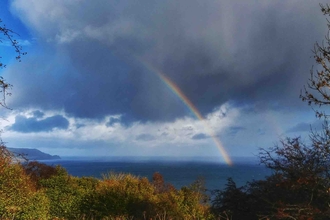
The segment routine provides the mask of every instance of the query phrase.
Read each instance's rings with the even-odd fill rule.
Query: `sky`
[[[15,32],[14,37],[19,41],[27,55],[19,63],[15,59],[15,52],[6,39],[1,35],[0,51],[1,61],[8,65],[0,71],[0,75],[13,85],[11,96],[6,98],[6,104],[13,110],[1,109],[2,138],[9,147],[37,148],[48,153],[64,156],[142,156],[149,157],[166,156],[175,158],[192,157],[216,157],[220,161],[228,163],[233,157],[257,155],[259,148],[268,148],[274,146],[283,138],[300,136],[306,140],[311,128],[318,129],[321,123],[315,116],[313,109],[299,99],[300,92],[307,83],[314,62],[312,52],[315,42],[322,42],[328,31],[326,17],[321,13],[319,2],[294,0],[287,1],[227,0],[170,0],[162,1],[144,0],[138,1],[120,0],[71,0],[2,0],[0,4],[0,16],[2,23]]]

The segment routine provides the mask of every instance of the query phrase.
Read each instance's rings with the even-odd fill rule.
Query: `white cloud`
[[[68,116],[63,112],[45,111],[43,117],[38,120],[56,115],[63,115],[69,122],[69,126],[67,130],[62,130],[56,129],[50,132],[26,133],[21,133],[10,130],[5,130],[4,138],[14,138],[23,139],[27,138],[42,139],[47,139],[51,141],[60,140],[70,142],[82,142],[101,141],[111,144],[115,143],[123,145],[132,145],[136,147],[154,147],[167,145],[178,146],[189,146],[205,144],[211,140],[194,140],[192,137],[197,134],[203,133],[208,134],[209,128],[205,127],[205,122],[189,117],[178,119],[173,122],[153,122],[141,123],[137,122],[128,127],[116,122],[110,126],[107,124],[110,118],[120,118],[119,115],[110,116],[106,117],[102,120],[85,119],[73,118]],[[217,109],[209,115],[207,117],[206,123],[209,123],[211,128],[214,129],[214,133],[219,134],[223,133],[227,127],[231,126],[238,114],[238,110],[233,108],[226,104],[225,107],[221,107]],[[2,125],[8,127],[15,123],[15,116],[19,114],[28,118],[32,117],[35,110],[31,109],[23,112],[11,112]],[[225,108],[226,116],[222,116]],[[145,138],[147,134],[149,138],[147,142]]]
[[[20,133],[5,129],[3,136],[4,140],[9,140],[10,147],[31,147],[35,147],[45,149],[50,148],[50,152],[61,155],[74,154],[74,149],[81,154],[105,155],[144,155],[201,156],[213,156],[217,155],[221,158],[210,132],[214,132],[222,143],[230,156],[252,156],[257,154],[260,147],[265,148],[271,147],[278,142],[280,138],[284,138],[288,135],[293,135],[284,132],[293,126],[293,122],[302,117],[311,120],[315,117],[312,113],[307,116],[305,113],[297,114],[297,112],[285,112],[282,110],[272,110],[257,112],[252,110],[251,106],[247,106],[236,108],[230,104],[226,103],[207,115],[205,122],[190,117],[186,117],[170,122],[155,122],[141,123],[137,122],[128,127],[116,122],[109,126],[108,122],[110,118],[121,119],[120,115],[107,116],[103,120],[85,119],[74,118],[67,116],[64,112],[46,111],[42,119],[56,115],[63,115],[69,122],[69,128],[65,130],[56,129],[49,132],[27,133]],[[11,111],[6,121],[2,121],[2,126],[9,126],[15,122],[15,116],[18,114],[28,117],[33,117],[33,109],[22,112]],[[31,146],[26,143],[42,143],[41,146]],[[232,132],[231,128],[235,129],[239,126],[242,130],[238,132]],[[205,138],[195,138],[202,135]],[[54,148],[58,148],[58,153]],[[300,135],[309,135],[305,134],[300,133]]]

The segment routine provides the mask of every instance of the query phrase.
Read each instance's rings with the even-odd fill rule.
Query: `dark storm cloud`
[[[171,120],[186,115],[189,110],[182,102],[161,80],[156,73],[147,68],[143,62],[148,63],[163,73],[179,86],[184,93],[203,114],[209,113],[216,107],[227,101],[243,104],[262,103],[264,109],[275,106],[294,108],[301,102],[298,98],[300,90],[307,80],[312,62],[310,49],[315,41],[321,40],[326,32],[326,23],[317,3],[310,2],[306,3],[274,1],[263,2],[253,1],[199,1],[195,0],[173,1],[107,1],[82,1],[73,3],[62,1],[55,4],[51,1],[36,0],[30,4],[21,0],[14,0],[13,11],[28,25],[38,38],[45,54],[25,60],[19,69],[9,71],[8,77],[18,90],[14,99],[13,107],[25,106],[63,109],[69,114],[77,117],[98,118],[111,114],[124,114],[127,118],[126,122],[156,120]],[[39,13],[34,7],[40,8],[50,13]]]
[[[51,116],[44,119],[40,120],[36,117],[27,118],[27,117],[21,115],[17,116],[16,116],[14,124],[7,129],[11,130],[24,133],[37,132],[47,132],[51,131],[56,128],[59,129],[67,129],[69,125],[69,123],[67,119],[60,115]]]
[[[126,114],[123,115],[119,118],[110,118],[108,122],[106,124],[107,127],[114,126],[112,125],[119,124],[123,126],[126,127],[132,126],[131,125],[134,120],[131,117]]]

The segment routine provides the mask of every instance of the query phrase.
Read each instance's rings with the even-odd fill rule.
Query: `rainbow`
[[[211,127],[207,122],[206,120],[199,111],[187,97],[174,82],[173,82],[164,74],[154,67],[148,63],[138,58],[137,59],[150,71],[156,73],[158,77],[162,80],[171,91],[182,100],[182,101],[191,111],[200,121],[202,121],[209,134],[212,138],[222,156],[226,163],[230,166],[233,164],[229,156],[220,140],[219,140]]]

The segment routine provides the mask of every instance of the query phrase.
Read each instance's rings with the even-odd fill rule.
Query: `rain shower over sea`
[[[91,158],[65,157],[59,160],[42,161],[49,165],[60,165],[66,169],[70,175],[79,177],[86,176],[90,176],[102,179],[102,175],[110,172],[121,173],[128,173],[142,177],[146,177],[151,181],[153,173],[158,172],[164,177],[165,182],[170,183],[179,189],[183,186],[188,186],[200,177],[205,181],[205,187],[209,190],[223,189],[227,183],[227,179],[231,177],[236,182],[237,186],[243,186],[248,181],[264,179],[266,176],[271,174],[271,171],[259,164],[257,158],[241,157],[233,158],[234,163],[230,166],[226,163],[217,161],[216,158],[180,158],[176,159],[165,157],[155,157],[151,158],[137,157],[125,157]]]

